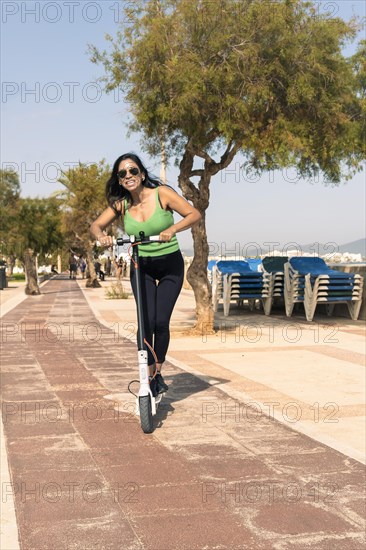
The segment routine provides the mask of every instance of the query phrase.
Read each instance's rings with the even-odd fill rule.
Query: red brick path
[[[119,391],[125,392],[128,381],[137,376],[135,346],[126,340],[118,339],[95,319],[76,282],[60,278],[46,284],[40,297],[29,297],[3,318],[2,411],[20,540],[21,550],[48,550],[207,549],[307,549],[355,550],[364,548],[364,492],[365,470],[361,464],[262,415],[253,422],[236,424],[222,436],[231,438],[231,445],[210,436],[212,428],[193,415],[180,415],[178,403],[194,394],[197,401],[205,396],[224,402],[227,397],[219,390],[172,365],[168,365],[170,389],[156,418],[156,433],[149,436],[143,434],[136,418],[126,406],[104,397]],[[170,424],[174,416],[181,425],[181,441],[169,441]],[[3,487],[2,503],[6,502],[10,487]],[[156,436],[158,432],[165,435],[165,445]]]

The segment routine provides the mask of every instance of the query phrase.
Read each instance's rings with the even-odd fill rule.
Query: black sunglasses
[[[138,168],[137,167],[133,167],[133,168],[126,170],[120,170],[117,174],[118,178],[123,179],[126,177],[128,171],[131,175],[138,175],[140,172]]]

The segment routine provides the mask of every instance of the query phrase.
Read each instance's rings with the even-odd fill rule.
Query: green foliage
[[[20,198],[19,203],[18,224],[17,228],[18,234],[18,241],[20,250],[32,249],[34,254],[39,256],[39,260],[43,261],[47,255],[55,252],[62,247],[63,239],[61,231],[60,200],[55,197],[47,198]]]
[[[18,174],[12,170],[6,170],[0,169],[0,211],[2,222],[3,224],[6,213],[6,209],[13,208],[16,202],[19,198],[20,192],[20,187]]]
[[[129,4],[123,26],[115,39],[107,37],[112,46],[111,52],[100,52],[91,46],[92,61],[104,64],[107,76],[106,83],[108,91],[122,84],[133,116],[130,128],[144,132],[146,146],[151,153],[160,154],[160,140],[164,137],[168,154],[182,156],[189,140],[201,158],[221,145],[236,143],[247,157],[247,169],[259,171],[295,165],[301,175],[306,176],[322,171],[329,180],[340,182],[343,163],[352,171],[357,170],[365,154],[365,143],[358,136],[356,119],[361,113],[357,96],[354,65],[341,54],[341,47],[355,36],[356,23],[318,14],[314,2],[299,0],[269,2],[265,0],[221,0],[216,2],[192,0],[151,0]]]
[[[352,98],[350,109],[355,123],[353,131],[352,141],[356,144],[357,149],[361,150],[365,147],[366,141],[366,40],[362,40],[355,55],[351,58],[351,62],[354,71],[356,83],[357,99]]]
[[[119,281],[117,281],[117,282],[113,284],[108,288],[105,291],[105,295],[107,299],[127,299],[129,298],[129,294],[124,290],[123,284]]]
[[[11,277],[9,277],[9,280],[20,281],[25,281],[25,274],[23,273],[13,273]]]
[[[13,171],[0,169],[0,231],[1,253],[6,254],[13,250],[16,245],[17,237],[17,233],[19,221],[18,216],[19,207],[20,187],[18,174]]]
[[[28,248],[32,249],[34,253],[40,255],[40,262],[48,254],[56,251],[62,244],[59,209],[60,201],[55,198],[21,198],[18,174],[12,171],[0,170],[0,206],[1,224],[0,229],[1,253],[8,257],[24,259],[24,251]]]
[[[68,247],[79,251],[84,254],[90,245],[90,225],[96,218],[106,208],[105,189],[105,185],[110,173],[110,167],[103,160],[98,164],[88,165],[80,162],[78,167],[69,170],[63,174],[59,180],[64,186],[66,190],[59,194],[63,202],[62,207],[62,224],[66,242]]]

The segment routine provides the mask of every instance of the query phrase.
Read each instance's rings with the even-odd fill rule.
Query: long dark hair
[[[143,186],[150,188],[154,188],[163,184],[159,179],[151,175],[143,164],[140,158],[135,154],[129,152],[118,157],[113,166],[112,172],[110,177],[106,184],[106,188],[105,191],[108,204],[116,211],[116,203],[126,198],[129,204],[131,204],[132,200],[130,192],[121,185],[119,184],[119,180],[117,175],[121,161],[129,159],[135,162],[144,176],[142,183]]]

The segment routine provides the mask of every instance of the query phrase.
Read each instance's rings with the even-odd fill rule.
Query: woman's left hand
[[[173,238],[176,233],[172,227],[161,232],[159,236],[160,240],[165,242],[169,242]]]

